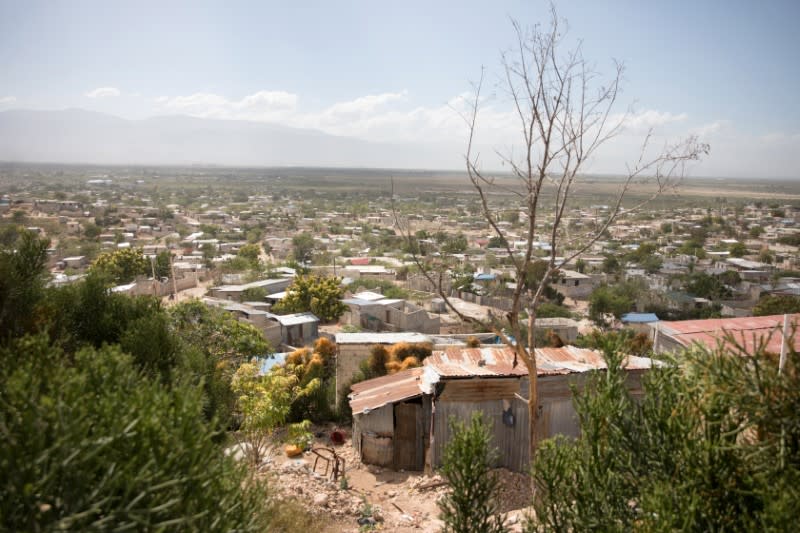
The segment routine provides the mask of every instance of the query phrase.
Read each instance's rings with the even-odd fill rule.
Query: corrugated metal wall
[[[492,400],[479,402],[469,401],[441,401],[436,403],[434,416],[434,437],[431,443],[431,462],[435,469],[441,466],[445,446],[452,437],[448,421],[452,418],[468,423],[474,411],[482,411],[484,420],[491,428],[493,446],[498,450],[496,466],[502,466],[517,471],[527,471],[529,461],[529,452],[527,444],[528,425],[527,404],[517,399],[510,400]],[[503,409],[509,409],[514,419],[514,426],[509,426],[503,423]]]

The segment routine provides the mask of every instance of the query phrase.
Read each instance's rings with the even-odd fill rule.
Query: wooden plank
[[[421,404],[399,403],[394,407],[395,421],[394,458],[394,465],[396,470],[422,470],[422,457],[418,457],[418,449],[422,451],[417,440],[421,440],[421,436],[418,432],[418,426],[421,422]]]

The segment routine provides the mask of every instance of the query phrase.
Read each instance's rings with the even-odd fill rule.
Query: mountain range
[[[198,164],[241,166],[303,166],[443,169],[456,167],[459,163],[463,147],[447,145],[384,143],[332,135],[319,131],[259,122],[213,119],[184,116],[161,116],[139,120],[130,120],[107,114],[79,109],[68,109],[59,111],[11,110],[0,112],[0,161],[107,164],[185,165]]]

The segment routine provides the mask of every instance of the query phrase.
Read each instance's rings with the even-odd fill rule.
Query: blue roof
[[[495,274],[487,273],[479,273],[474,275],[474,279],[478,281],[492,281],[496,279],[496,278]]]
[[[621,321],[624,323],[647,323],[660,321],[656,314],[652,313],[635,313],[631,312],[626,314],[621,317]]]

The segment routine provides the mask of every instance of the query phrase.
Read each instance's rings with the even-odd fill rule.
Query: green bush
[[[450,490],[440,502],[441,518],[445,524],[443,532],[464,533],[486,533],[507,531],[502,518],[498,513],[497,496],[498,482],[491,467],[497,452],[490,448],[491,434],[483,421],[481,412],[474,412],[468,425],[454,420],[450,421],[453,436],[445,449],[442,472],[449,484]]]
[[[189,386],[167,386],[139,374],[128,356],[115,347],[85,348],[76,353],[73,362],[43,336],[20,338],[0,351],[0,516],[0,529],[11,531],[68,530],[146,530],[263,531],[267,526],[264,488],[253,481],[214,443],[214,433],[202,415],[203,403],[202,390]]]
[[[674,364],[650,370],[643,380],[644,397],[636,399],[629,394],[617,347],[613,341],[605,345],[609,371],[596,373],[582,392],[576,393],[575,402],[582,433],[576,441],[563,438],[543,442],[536,454],[533,473],[537,488],[534,519],[526,525],[526,531],[785,531],[794,530],[800,517],[800,428],[800,354],[790,350],[784,370],[779,374],[775,357],[762,351],[745,354],[731,337],[728,349],[712,352],[696,349],[683,354],[680,367]]]

